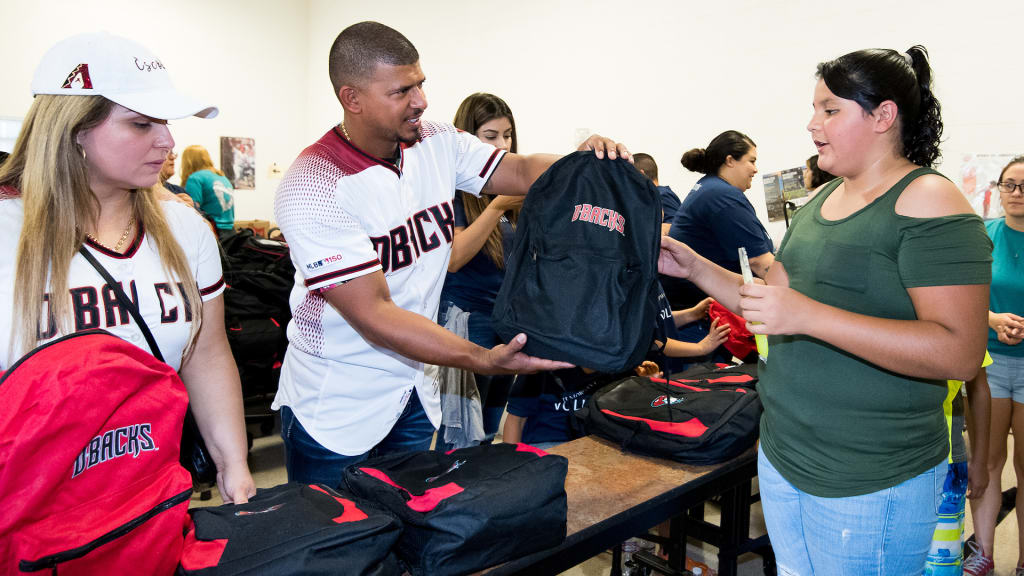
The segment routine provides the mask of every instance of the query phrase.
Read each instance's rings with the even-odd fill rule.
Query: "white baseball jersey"
[[[396,305],[430,319],[435,319],[449,259],[454,225],[452,202],[456,188],[478,194],[505,153],[450,125],[423,121],[420,142],[401,147],[397,165],[375,158],[352,145],[335,128],[302,152],[289,169],[277,190],[274,215],[288,241],[297,276],[290,300],[293,317],[287,328],[289,343],[273,408],[289,405],[309,434],[323,446],[344,456],[365,453],[388,435],[415,389],[433,425],[440,425],[440,404],[436,381],[425,381],[422,364],[365,341],[320,294],[320,289],[382,269]]]
[[[118,254],[90,241],[85,244],[97,259],[121,285],[127,296],[135,302],[153,334],[167,363],[178,371],[191,327],[191,313],[182,304],[178,288],[171,284],[162,266],[155,244],[148,239],[140,225],[136,235],[125,254]],[[72,332],[100,327],[148,351],[148,346],[142,333],[101,276],[79,253],[70,262],[68,284],[72,307]],[[224,284],[216,239],[203,218],[190,208],[177,202],[166,201],[161,203],[174,236],[184,251],[205,302],[223,293]],[[11,240],[0,245],[0,370],[7,370],[17,359],[9,356],[14,300],[13,293],[17,246],[23,223],[23,204],[20,198],[0,199],[0,226]],[[63,335],[46,310],[39,331],[42,343]]]

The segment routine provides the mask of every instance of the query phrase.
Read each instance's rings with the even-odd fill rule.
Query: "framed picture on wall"
[[[255,144],[253,138],[237,137],[221,137],[221,168],[225,175],[232,183],[235,189],[255,189]]]

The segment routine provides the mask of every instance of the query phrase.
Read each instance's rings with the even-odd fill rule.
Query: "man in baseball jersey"
[[[437,383],[424,376],[423,363],[451,366],[479,373],[518,373],[565,368],[567,364],[530,357],[521,352],[527,336],[520,334],[509,344],[486,350],[443,329],[434,322],[450,253],[454,225],[452,203],[456,189],[476,194],[522,194],[559,157],[552,155],[520,156],[503,152],[452,126],[422,119],[426,103],[418,52],[402,34],[377,22],[360,22],[340,32],[331,49],[329,71],[334,90],[344,109],[344,121],[299,154],[280,184],[275,201],[275,216],[289,243],[297,277],[290,299],[293,318],[287,330],[290,343],[273,407],[281,409],[288,480],[338,485],[344,468],[373,454],[427,449],[441,417]],[[604,158],[630,157],[626,147],[594,135],[581,146]]]

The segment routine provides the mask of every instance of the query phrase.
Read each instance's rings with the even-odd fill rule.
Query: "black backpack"
[[[260,490],[248,503],[190,510],[192,522],[188,529],[178,574],[190,576],[220,576],[249,574],[304,575],[398,576],[402,572],[398,560],[390,551],[399,536],[401,524],[391,513],[325,486],[291,483]]]
[[[617,373],[640,365],[652,343],[658,311],[657,261],[660,244],[661,207],[659,194],[653,183],[625,160],[598,160],[592,152],[575,152],[556,162],[532,185],[523,205],[511,254],[506,264],[506,274],[494,306],[493,323],[495,331],[506,343],[522,331],[529,337],[523,352],[530,355],[569,362],[603,372]]]
[[[737,366],[700,364],[669,380],[633,376],[613,383],[596,392],[588,403],[573,414],[573,425],[579,432],[597,435],[621,444],[624,450],[666,458],[689,464],[704,465],[719,463],[738,455],[752,446],[758,437],[762,406],[754,386],[757,381],[755,364]]]
[[[345,482],[350,492],[388,508],[402,520],[404,529],[397,545],[397,553],[414,576],[466,574],[560,544],[565,539],[567,524],[567,498],[564,486],[568,467],[567,458],[548,454],[525,444],[493,444],[454,450],[448,453],[429,451],[395,454],[370,459],[345,469]]]
[[[277,388],[281,365],[288,345],[286,327],[291,318],[289,296],[294,283],[295,270],[287,243],[257,237],[247,228],[221,238],[222,260],[226,288],[224,294],[225,324],[228,341],[239,371],[247,414],[254,416],[266,416],[271,414],[269,407]]]

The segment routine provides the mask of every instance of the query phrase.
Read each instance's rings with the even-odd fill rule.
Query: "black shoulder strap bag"
[[[191,473],[195,486],[212,485],[216,480],[217,470],[201,435],[196,421],[189,407],[186,413],[182,431],[182,437],[180,451],[180,463]],[[85,246],[81,246],[79,252],[96,270],[104,279],[106,283],[113,291],[120,304],[128,311],[139,327],[154,357],[164,363],[165,360],[151,331],[141,315],[138,308],[127,295],[121,286],[99,262]]]

